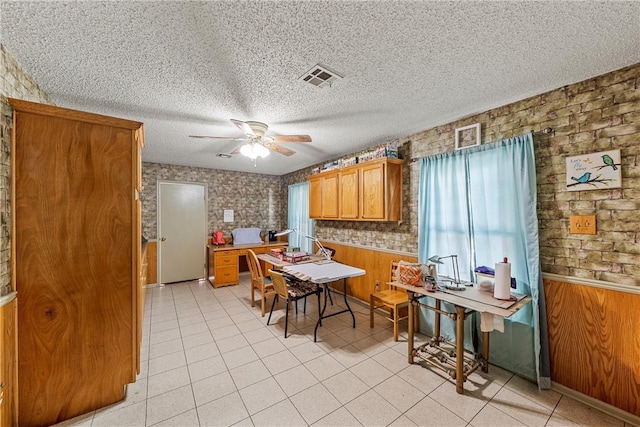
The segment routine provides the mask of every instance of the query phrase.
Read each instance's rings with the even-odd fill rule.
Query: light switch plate
[[[583,234],[590,234],[595,235],[596,233],[596,216],[594,215],[584,215],[586,216],[582,216]]]
[[[570,234],[596,234],[596,215],[571,215],[570,218]]]

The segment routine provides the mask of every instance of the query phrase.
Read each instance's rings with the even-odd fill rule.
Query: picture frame
[[[471,147],[481,145],[481,124],[479,123],[474,124],[455,129],[455,149],[458,150]]]
[[[576,156],[566,157],[566,185],[567,191],[578,191],[621,188],[621,164],[620,149],[593,153]]]

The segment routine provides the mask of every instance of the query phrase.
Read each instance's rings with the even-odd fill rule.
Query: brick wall
[[[11,142],[12,110],[6,98],[15,98],[48,104],[54,104],[51,100],[38,86],[34,81],[6,50],[4,46],[0,44],[0,294],[6,294],[11,287],[10,254],[11,243],[10,238],[10,150]]]
[[[208,234],[215,230],[223,230],[225,237],[230,237],[232,229],[242,227],[257,227],[264,230],[283,228],[286,222],[286,214],[282,218],[280,204],[286,197],[282,190],[281,178],[277,176],[162,164],[152,163],[143,163],[142,174],[143,190],[141,194],[143,235],[149,238],[157,238],[157,180],[187,182],[208,183]],[[223,212],[226,208],[234,211],[234,223],[223,223]]]
[[[396,141],[405,161],[404,211],[402,224],[385,224],[351,222],[317,221],[316,232],[322,238],[413,253],[417,253],[417,193],[420,163],[408,160],[454,150],[454,129],[481,122],[483,144],[532,131],[552,128],[551,134],[534,136],[536,161],[541,262],[543,272],[629,285],[640,287],[640,63],[632,66],[487,111],[427,130]],[[621,149],[622,187],[616,189],[567,192],[565,179],[566,157],[614,149]],[[596,235],[569,234],[569,215],[596,214],[598,231]],[[285,184],[302,181],[309,172],[311,168],[283,177]]]

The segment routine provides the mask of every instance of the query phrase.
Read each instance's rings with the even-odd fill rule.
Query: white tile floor
[[[267,316],[261,318],[259,306],[251,308],[247,274],[242,274],[241,285],[214,289],[203,281],[174,284],[147,290],[141,371],[136,383],[129,385],[126,399],[122,402],[67,421],[57,425],[126,426],[306,426],[444,426],[625,426],[622,422],[554,391],[538,391],[537,386],[492,365],[489,374],[474,373],[466,383],[464,395],[456,394],[454,383],[442,373],[407,363],[406,329],[400,342],[393,342],[390,322],[378,316],[375,329],[369,329],[368,308],[357,303],[350,304],[356,313],[357,328],[352,328],[350,316],[346,314],[327,319],[320,328],[318,343],[312,342],[317,310],[310,298],[306,313],[290,313],[289,338],[283,338],[284,316],[283,304],[277,304],[271,326],[266,326]]]

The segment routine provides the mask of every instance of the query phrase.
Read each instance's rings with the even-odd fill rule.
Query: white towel
[[[481,312],[481,332],[490,332],[496,330],[500,332],[504,332],[504,317],[496,315],[486,312]]]

